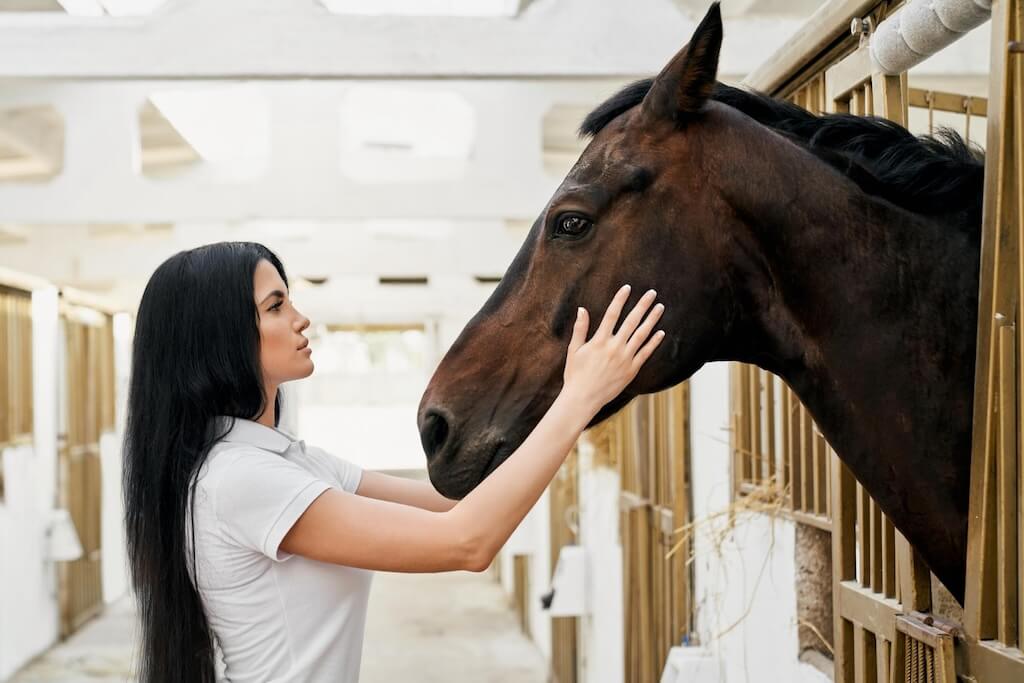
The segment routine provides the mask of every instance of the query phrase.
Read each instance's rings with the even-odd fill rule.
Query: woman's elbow
[[[468,571],[480,573],[484,571],[490,567],[494,559],[494,553],[480,550],[478,550],[468,556],[463,569]]]
[[[480,572],[486,570],[491,564],[496,554],[493,544],[483,531],[467,525],[461,527],[456,535],[459,540],[457,544],[457,568],[474,572]]]

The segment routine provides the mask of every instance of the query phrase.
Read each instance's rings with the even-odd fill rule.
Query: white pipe
[[[991,16],[992,0],[909,0],[900,10],[879,24],[870,41],[870,51],[873,63],[884,73],[894,75],[904,72],[957,40],[970,31],[986,22]]]

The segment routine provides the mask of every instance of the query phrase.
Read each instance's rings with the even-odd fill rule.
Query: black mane
[[[956,131],[941,128],[935,135],[915,136],[901,126],[886,119],[845,114],[815,115],[792,103],[718,83],[712,98],[746,114],[760,123],[801,143],[811,152],[850,177],[864,189],[910,211],[927,215],[961,216],[964,226],[980,231],[983,190],[984,157],[981,151],[965,142]],[[594,136],[618,116],[642,102],[654,79],[644,79],[628,85],[592,111],[580,126],[580,136]]]

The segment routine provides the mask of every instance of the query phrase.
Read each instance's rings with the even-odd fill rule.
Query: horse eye
[[[557,219],[555,231],[556,235],[571,237],[578,237],[585,233],[591,227],[592,222],[584,216],[577,214],[564,214]]]

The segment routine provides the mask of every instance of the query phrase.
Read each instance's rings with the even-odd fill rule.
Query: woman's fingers
[[[635,355],[637,351],[648,338],[663,313],[665,308],[663,304],[659,303],[654,307],[629,339],[626,345],[626,349],[631,355]]]
[[[568,353],[572,354],[578,350],[586,341],[586,335],[589,328],[589,315],[585,308],[580,307],[577,312],[577,316],[574,325],[568,349]]]
[[[627,284],[620,288],[613,298],[607,309],[598,329],[594,336],[606,337],[611,336],[615,325],[618,321],[626,301],[627,301],[630,291],[630,285]]]
[[[665,337],[665,331],[659,330],[650,337],[640,350],[632,359],[634,373],[638,372],[642,366]]]
[[[623,322],[616,333],[616,336],[620,337],[624,340],[629,340],[631,336],[656,298],[656,292],[652,288],[643,295]]]

